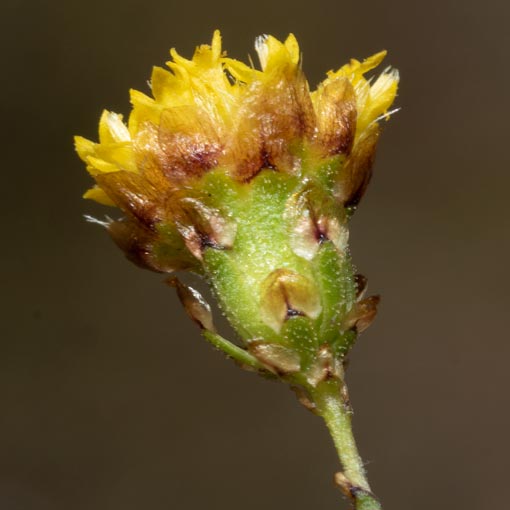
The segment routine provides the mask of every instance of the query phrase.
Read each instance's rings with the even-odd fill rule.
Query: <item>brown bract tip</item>
[[[318,145],[324,151],[325,155],[349,154],[352,147],[356,130],[357,109],[355,92],[347,77],[337,77],[319,86],[316,95],[315,108],[317,116],[317,129],[316,140]]]
[[[278,375],[283,376],[298,372],[301,367],[299,355],[293,350],[282,345],[278,344],[270,343],[259,340],[253,340],[248,343],[248,351],[255,357],[270,371]]]
[[[344,372],[342,362],[334,356],[329,345],[322,345],[319,349],[315,360],[307,372],[307,381],[311,386],[316,387],[321,382],[330,379],[336,379],[340,381],[343,381]]]
[[[374,295],[355,303],[350,311],[346,316],[343,323],[343,330],[355,329],[359,334],[368,328],[374,320],[377,313],[377,307],[380,301],[380,295]]]
[[[176,277],[171,277],[166,282],[167,284],[176,288],[178,296],[185,310],[190,318],[199,325],[199,328],[215,332],[210,305],[207,303],[199,292],[191,287],[181,283]]]
[[[357,207],[365,192],[372,176],[372,169],[375,158],[376,148],[380,132],[379,124],[374,123],[362,134],[355,144],[350,155],[346,161],[345,165],[339,176],[335,193],[339,201],[346,207]]]
[[[278,333],[285,321],[295,316],[300,315],[315,319],[319,316],[322,310],[320,299],[320,295],[314,283],[308,278],[293,271],[281,268],[273,271],[269,275],[261,284],[261,296],[260,301],[261,317],[264,323],[265,323]]]

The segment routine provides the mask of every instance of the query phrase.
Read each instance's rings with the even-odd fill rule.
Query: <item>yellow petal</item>
[[[157,125],[159,121],[159,119],[163,106],[158,103],[151,98],[140,92],[133,89],[130,92],[130,100],[133,106],[133,109],[129,117],[128,128],[132,138],[135,138],[137,133],[141,128],[143,124],[148,122]]]
[[[113,164],[120,170],[125,170],[134,172],[138,171],[132,142],[122,142],[124,143],[119,143],[103,145],[103,144],[97,146],[95,155],[93,156]]]
[[[156,101],[165,104],[169,104],[177,91],[179,90],[179,83],[176,79],[175,75],[168,71],[160,67],[154,67],[152,72],[151,81],[151,89]]]
[[[287,38],[284,44],[289,54],[291,62],[296,66],[299,62],[300,58],[300,54],[299,45],[295,36],[291,33]]]
[[[99,128],[99,137],[102,144],[130,141],[131,138],[128,130],[126,126],[122,121],[122,115],[104,110],[100,119]]]
[[[83,196],[83,198],[92,200],[103,205],[111,206],[115,206],[115,204],[102,189],[97,186],[93,186],[95,187],[89,189]]]
[[[351,83],[355,92],[357,113],[358,118],[356,130],[356,139],[358,139],[370,124],[375,121],[388,110],[395,98],[397,90],[398,80],[398,75],[397,71],[385,70],[372,85],[363,75],[378,66],[386,56],[387,51],[382,51],[369,57],[362,62],[352,59],[349,64],[344,65],[337,71],[328,73],[328,77],[323,84],[327,85],[333,80],[339,77],[346,77]]]
[[[363,109],[360,113],[358,119],[358,134],[360,135],[368,126],[372,122],[376,120],[387,111],[394,101],[397,93],[399,77],[397,70],[387,70],[381,74],[375,82],[370,88],[369,97]]]
[[[75,144],[75,148],[80,158],[85,162],[87,162],[87,158],[95,153],[96,144],[93,142],[80,136],[75,136],[74,138]]]
[[[235,59],[227,58],[225,56],[222,60],[228,72],[237,80],[244,83],[250,83],[259,77],[262,73],[258,70],[239,61]]]
[[[94,176],[98,174],[105,173],[117,172],[121,169],[113,163],[104,160],[96,157],[90,156],[87,160],[89,173]]]
[[[344,76],[349,78],[354,86],[358,80],[362,78],[364,74],[378,66],[384,59],[388,51],[384,50],[367,58],[362,62],[355,59],[351,59],[350,63],[343,66],[335,72],[330,72],[328,76]]]
[[[296,68],[299,61],[299,47],[297,41],[291,33],[284,44],[273,36],[261,36],[257,38],[255,47],[258,54],[262,69],[266,73],[278,72],[284,70]]]

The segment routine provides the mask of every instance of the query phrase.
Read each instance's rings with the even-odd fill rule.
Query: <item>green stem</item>
[[[381,510],[381,506],[370,490],[361,458],[358,452],[352,431],[350,408],[341,392],[342,383],[336,380],[329,380],[318,384],[316,388],[310,389],[311,396],[315,404],[318,413],[324,420],[328,428],[336,448],[338,455],[343,467],[343,473],[336,474],[336,480],[343,492],[350,497],[356,510]]]
[[[266,371],[262,364],[248,352],[232,343],[213,331],[207,330],[202,331],[204,337],[215,347],[222,351],[243,366],[249,367],[255,370]]]

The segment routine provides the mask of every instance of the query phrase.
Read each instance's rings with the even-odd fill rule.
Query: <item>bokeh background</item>
[[[247,59],[255,36],[268,32],[281,38],[294,31],[304,52],[304,68],[313,87],[329,69],[387,47],[389,63],[401,69],[400,112],[385,126],[372,185],[352,223],[352,251],[359,270],[369,276],[370,290],[384,295],[379,317],[353,350],[348,377],[355,414],[355,431],[374,489],[388,510],[471,509],[506,509],[510,451],[508,293],[509,87],[509,4],[502,1],[406,0],[316,1],[140,0],[37,1],[2,0],[0,23],[1,77],[2,210],[0,384],[0,508],[8,510],[162,510],[290,508],[322,510],[348,507],[331,481],[338,464],[322,421],[305,411],[286,388],[241,371],[203,341],[198,330],[185,316],[173,292],[157,276],[131,266],[99,227],[84,222],[83,214],[102,216],[109,211],[79,198],[90,182],[71,145],[74,133],[95,139],[98,119],[103,107],[128,114],[128,87],[146,90],[152,64],[162,65],[172,45],[189,57],[197,44],[210,41],[214,27],[222,28],[226,49],[236,58]]]

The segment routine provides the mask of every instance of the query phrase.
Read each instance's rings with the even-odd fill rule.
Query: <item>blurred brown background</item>
[[[332,475],[339,465],[321,420],[302,409],[288,389],[241,371],[206,344],[179,306],[173,291],[161,283],[162,278],[131,266],[99,227],[85,223],[83,214],[102,215],[109,211],[79,198],[90,182],[72,147],[73,133],[96,139],[97,120],[103,107],[128,114],[128,87],[145,90],[152,64],[162,65],[172,45],[188,57],[197,43],[209,42],[214,28],[221,28],[230,55],[245,59],[257,34],[297,35],[304,54],[304,68],[313,87],[329,69],[387,47],[389,63],[401,69],[400,111],[385,127],[373,182],[353,222],[352,248],[359,270],[369,277],[371,291],[384,295],[379,318],[354,349],[348,376],[355,413],[355,430],[374,490],[389,510],[472,509],[507,509],[509,408],[508,269],[509,108],[508,33],[508,3],[483,0],[410,2],[406,0],[281,2],[92,0],[82,2],[2,0],[0,26],[1,59],[2,239],[0,385],[0,510],[36,510],[297,509],[348,508],[332,485]]]

